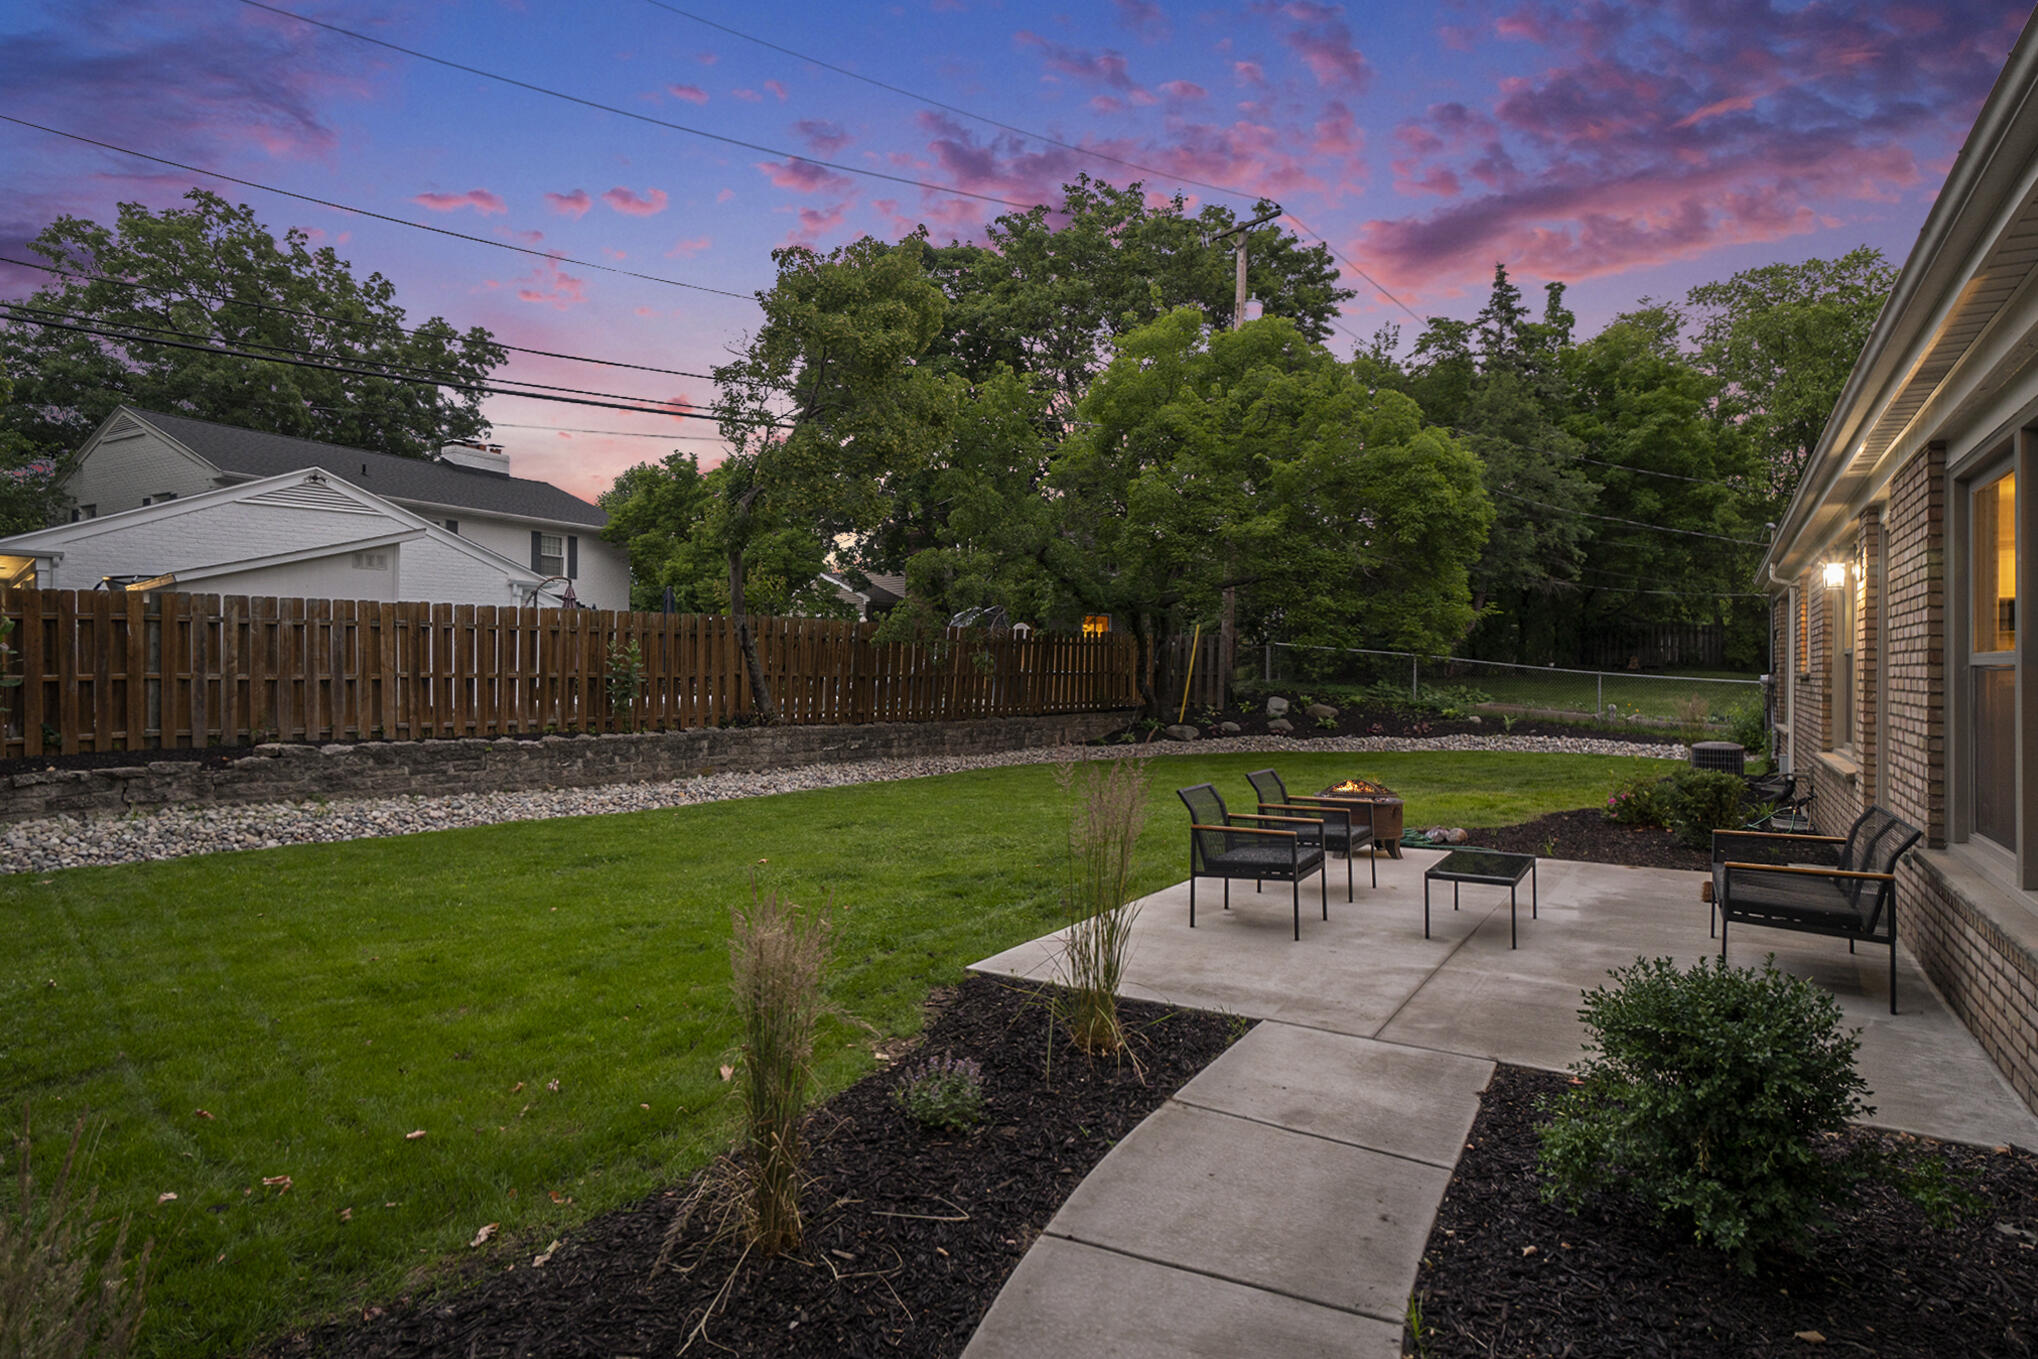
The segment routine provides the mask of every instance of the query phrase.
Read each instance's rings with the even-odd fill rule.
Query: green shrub
[[[1737,705],[1728,712],[1726,720],[1729,739],[1743,746],[1752,758],[1767,757],[1769,734],[1762,700],[1755,699]]]
[[[1552,1117],[1543,1131],[1539,1160],[1546,1199],[1575,1208],[1597,1189],[1628,1193],[1665,1223],[1730,1256],[1746,1272],[1766,1248],[1800,1245],[1852,1178],[1844,1162],[1821,1151],[1822,1135],[1841,1131],[1850,1119],[1874,1112],[1861,1101],[1867,1086],[1854,1068],[1859,1033],[1841,1030],[1839,1006],[1829,993],[1777,971],[1770,959],[1759,972],[1703,962],[1687,973],[1662,957],[1611,973],[1615,984],[1585,993],[1581,1014],[1596,1040],[1597,1053],[1573,1067],[1582,1083],[1543,1106]]]
[[[894,1100],[902,1109],[928,1128],[960,1131],[978,1122],[984,1107],[981,1066],[972,1059],[938,1055],[908,1069],[894,1093]]]
[[[1669,822],[1681,843],[1694,848],[1709,848],[1712,830],[1736,828],[1744,824],[1747,783],[1741,776],[1724,772],[1684,769],[1673,776],[1668,797]]]
[[[1608,819],[1620,824],[1645,827],[1667,827],[1670,823],[1671,810],[1669,780],[1655,774],[1639,774],[1618,782],[1607,798],[1605,813]]]

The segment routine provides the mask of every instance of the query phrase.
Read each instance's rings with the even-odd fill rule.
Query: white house
[[[628,554],[598,537],[606,512],[545,482],[511,477],[507,458],[498,448],[451,445],[429,460],[400,457],[121,406],[89,437],[63,484],[76,506],[72,522],[0,541],[0,580],[77,589],[167,577],[162,586],[215,593],[492,604],[557,603],[569,583],[578,602],[595,607],[628,608]]]

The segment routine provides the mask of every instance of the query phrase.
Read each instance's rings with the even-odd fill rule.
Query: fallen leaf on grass
[[[158,1196],[157,1201],[159,1205],[177,1200],[179,1196],[174,1192],[164,1192]]]
[[[490,1223],[481,1228],[470,1243],[470,1248],[480,1247],[492,1238],[499,1227],[499,1223]]]
[[[340,1221],[350,1221],[352,1216],[352,1207],[341,1209],[339,1215]]]
[[[546,1265],[560,1246],[560,1240],[554,1239],[544,1252],[534,1257],[531,1265],[535,1268],[540,1268]]]
[[[560,1082],[555,1078],[547,1083],[546,1087],[549,1092],[557,1094],[560,1088]]]
[[[510,1093],[514,1094],[519,1092],[525,1088],[525,1083],[521,1081],[518,1081]]]
[[[720,1067],[720,1075],[722,1080],[726,1082],[733,1078],[734,1068],[732,1065],[725,1064]]]
[[[206,1120],[215,1120],[215,1115],[203,1108],[195,1110],[195,1117]]]
[[[418,1129],[406,1134],[404,1140],[415,1140],[423,1138],[427,1135],[426,1130]]]
[[[652,1107],[647,1103],[641,1103],[640,1108],[648,1111]]]
[[[292,1187],[292,1178],[287,1174],[271,1177],[263,1177],[262,1184],[266,1187],[277,1187],[280,1193],[287,1193]]]

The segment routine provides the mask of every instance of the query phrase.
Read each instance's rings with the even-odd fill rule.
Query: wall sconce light
[[[1827,561],[1822,568],[1822,582],[1827,589],[1837,589],[1844,586],[1848,567],[1844,561]]]

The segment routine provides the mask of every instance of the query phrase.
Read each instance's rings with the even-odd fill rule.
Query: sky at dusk
[[[1875,246],[1900,263],[2029,10],[1999,1],[1769,3],[1333,5],[1297,0],[1222,5],[1099,0],[1060,7],[990,0],[843,3],[478,0],[439,4],[281,4],[403,47],[757,147],[753,150],[469,75],[231,0],[33,0],[0,8],[0,112],[248,180],[550,253],[526,256],[355,216],[0,123],[0,253],[10,254],[60,213],[110,221],[121,200],[170,207],[196,182],[251,205],[276,233],[294,226],[392,282],[413,323],[436,314],[520,345],[704,373],[740,346],[760,315],[748,296],[772,281],[771,249],[794,241],[826,249],[868,234],[892,239],[924,223],[936,242],[973,238],[1011,203],[1051,202],[1077,173],[1240,209],[1273,196],[1380,286],[1349,269],[1339,354],[1385,322],[1476,313],[1499,261],[1537,304],[1545,280],[1567,281],[1583,336],[1643,296],[1676,300],[1692,285],[1757,265]],[[519,475],[543,477],[591,499],[630,463],[689,447],[711,462],[719,447],[705,422],[496,398],[484,406]],[[704,406],[711,383],[516,355],[499,376]],[[0,265],[0,295],[24,296],[38,277]],[[795,53],[898,88],[883,90]]]

